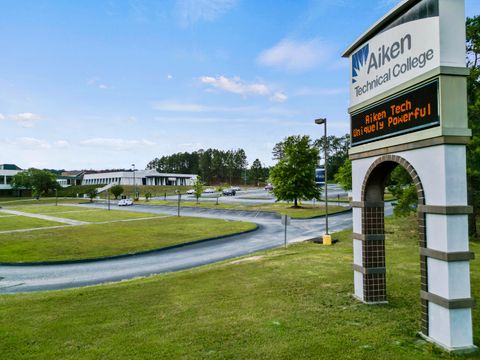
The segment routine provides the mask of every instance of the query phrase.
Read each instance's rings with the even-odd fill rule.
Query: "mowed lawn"
[[[334,235],[340,242],[330,247],[309,243],[303,243],[260,253],[244,258],[184,271],[107,285],[52,292],[0,296],[0,353],[4,359],[32,358],[91,359],[101,358],[114,359],[148,358],[219,359],[443,359],[456,358],[441,351],[416,336],[420,324],[418,239],[414,219],[387,220],[387,265],[388,305],[365,305],[353,299],[352,243],[351,232],[347,231]],[[480,299],[480,258],[471,261],[472,296]],[[475,343],[480,344],[480,315],[477,307],[473,310]],[[478,254],[480,243],[472,243],[470,248]],[[460,358],[479,358],[478,353]]]
[[[86,259],[140,252],[218,236],[228,235],[253,229],[257,226],[252,223],[221,220],[184,217],[164,217],[155,219],[74,226],[70,226],[58,229],[49,229],[18,233],[0,234],[0,262],[21,262],[54,261]],[[100,211],[92,215],[101,219],[107,211]],[[159,216],[155,214],[146,214],[146,216]],[[136,216],[140,213],[130,213]]]
[[[55,204],[57,201],[59,205],[63,203],[69,204],[69,203],[73,204],[88,203],[89,201],[88,199],[76,198],[59,198],[57,199],[50,197],[46,198],[40,198],[39,200],[32,198],[0,198],[0,206],[34,205],[51,204]]]
[[[15,206],[9,206],[8,209],[25,212],[35,214],[43,214],[55,216],[54,214],[57,213],[77,211],[85,211],[86,207],[69,206],[61,205],[41,204],[35,205],[27,204],[29,205]],[[98,211],[99,209],[92,208],[92,210]]]
[[[202,201],[198,202],[194,201],[182,201],[180,206],[201,208],[220,209],[235,210],[256,211],[277,212],[283,215],[287,215],[293,218],[306,219],[325,215],[325,208],[322,203],[319,203],[314,206],[311,204],[302,204],[302,206],[298,208],[292,208],[292,204],[282,203],[284,202],[278,203],[258,204],[254,205],[249,204],[229,203],[223,203],[221,202],[217,205],[215,201]],[[152,200],[148,202],[142,201],[141,203],[153,205],[158,205],[177,206],[177,202],[173,201],[156,200]],[[348,210],[348,207],[343,206],[329,205],[329,214],[332,214]]]
[[[12,210],[20,211],[37,214],[42,214],[61,218],[91,222],[100,222],[121,220],[147,218],[160,216],[162,215],[149,213],[117,210],[111,210],[109,211],[104,209],[68,206],[22,206],[20,207],[13,207]]]
[[[63,223],[34,218],[27,217],[23,216],[13,216],[9,214],[5,213],[0,213],[0,231],[6,231],[37,228],[53,226],[64,225]]]

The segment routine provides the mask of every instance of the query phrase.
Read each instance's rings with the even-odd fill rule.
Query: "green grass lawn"
[[[455,359],[415,336],[420,327],[418,238],[412,219],[388,220],[387,224],[387,278],[389,303],[385,305],[365,305],[352,298],[353,284],[351,232],[347,231],[334,235],[341,241],[333,247],[304,243],[261,253],[241,259],[143,279],[87,288],[41,293],[0,296],[0,352],[5,359],[28,358],[60,358],[65,359],[92,358],[127,359],[134,358],[291,359]],[[473,297],[480,298],[480,258],[471,261]],[[473,309],[475,343],[480,344],[480,315],[478,306]],[[478,254],[480,243],[472,243],[470,248]],[[477,353],[463,358],[479,358]]]
[[[5,231],[25,229],[44,227],[52,226],[65,225],[62,223],[56,222],[22,216],[6,216],[10,214],[5,214],[4,213],[5,217],[0,217],[0,231]],[[3,235],[6,236],[13,236],[11,235]]]
[[[25,205],[30,205],[51,204],[56,204],[56,198],[41,198],[38,200],[31,198],[4,198],[0,200],[0,206],[8,207],[12,206]],[[71,203],[75,204],[82,203],[86,203],[90,201],[88,199],[76,198],[58,198],[58,204],[65,203]]]
[[[275,211],[283,215],[287,215],[293,218],[310,218],[325,215],[325,208],[322,204],[318,204],[318,203],[314,206],[310,204],[302,204],[300,208],[292,208],[291,204],[279,203],[274,203],[272,204],[267,204],[257,205],[253,207],[254,210],[265,211]],[[333,214],[347,210],[348,208],[343,206],[329,205],[328,210],[329,214]]]
[[[25,212],[35,214],[42,214],[54,216],[57,216],[56,213],[69,212],[76,211],[74,212],[81,211],[91,210],[84,207],[64,206],[60,205],[57,206],[53,205],[48,205],[38,204],[36,205],[27,205],[10,207],[7,209]],[[101,211],[101,209],[93,208],[92,207],[91,211]]]
[[[302,208],[292,208],[292,204],[282,203],[278,203],[258,204],[252,205],[233,203],[220,203],[217,205],[215,201],[209,202],[202,202],[196,203],[196,201],[182,201],[180,206],[204,208],[253,211],[272,211],[288,215],[293,218],[310,218],[323,215],[325,214],[325,210],[323,204],[316,204],[315,207],[310,204],[302,204]],[[140,201],[138,203],[154,205],[159,205],[178,206],[176,201],[153,200],[148,202]],[[333,214],[339,212],[344,211],[348,208],[342,206],[330,205],[329,208],[329,214]]]
[[[135,212],[116,210],[92,211],[86,210],[82,212],[68,213],[54,214],[58,217],[89,222],[100,222],[120,220],[135,219],[146,218],[151,217],[162,216],[161,214],[157,214],[140,212]]]
[[[11,262],[52,261],[84,259],[132,253],[165,247],[187,242],[236,233],[256,228],[253,223],[220,220],[183,217],[168,217],[163,218],[104,224],[97,224],[65,227],[60,229],[49,229],[10,234],[0,234],[0,261]],[[107,211],[94,215],[98,216]]]
[[[21,211],[36,214],[42,214],[61,218],[91,222],[100,222],[120,220],[135,219],[146,218],[150,217],[161,216],[160,214],[154,214],[150,213],[116,210],[112,210],[108,211],[104,209],[67,206],[40,206],[25,206],[10,208],[13,210]]]

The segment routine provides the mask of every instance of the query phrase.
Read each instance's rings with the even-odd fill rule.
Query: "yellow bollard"
[[[323,236],[323,245],[332,245],[332,240],[331,235],[327,234],[326,234],[324,235]]]

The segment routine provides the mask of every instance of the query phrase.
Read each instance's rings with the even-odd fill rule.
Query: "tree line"
[[[244,150],[240,148],[226,151],[210,148],[206,150],[200,150],[192,152],[181,152],[156,158],[148,163],[146,168],[155,170],[165,173],[175,173],[198,174],[206,184],[212,184],[226,182],[231,184],[238,183],[242,183],[246,181],[248,163],[246,154]]]

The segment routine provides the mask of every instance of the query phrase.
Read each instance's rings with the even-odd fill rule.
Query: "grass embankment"
[[[388,220],[387,225],[387,279],[389,303],[385,305],[365,305],[352,298],[353,287],[351,231],[334,234],[341,242],[331,247],[305,243],[260,253],[247,258],[139,280],[80,289],[0,297],[0,352],[4,358],[59,358],[66,359],[89,358],[213,358],[366,359],[426,359],[453,358],[415,336],[420,327],[418,239],[414,219]],[[480,298],[480,261],[478,257],[471,263],[473,297]],[[473,309],[475,343],[480,343],[480,320],[478,307]],[[472,242],[471,249],[478,253],[480,245]],[[477,354],[461,358],[479,358]]]
[[[26,262],[76,260],[133,253],[166,247],[192,241],[241,232],[255,228],[255,224],[244,222],[237,222],[213,219],[206,219],[183,217],[169,217],[128,222],[121,222],[75,226],[56,229],[49,229],[20,233],[0,234],[0,261],[7,262]],[[153,216],[159,216],[156,214],[146,214]],[[95,216],[102,215],[96,212]]]
[[[252,211],[268,211],[277,212],[281,214],[287,215],[293,218],[310,218],[325,215],[325,209],[323,205],[319,204],[314,206],[309,204],[304,204],[299,208],[292,208],[292,204],[280,203],[256,204],[223,203],[219,201],[218,206],[215,201],[201,201],[198,203],[195,201],[181,201],[181,206],[203,208]],[[178,206],[176,201],[153,200],[148,202],[140,201],[138,203],[154,205]],[[329,214],[333,214],[338,212],[345,211],[347,208],[343,206],[335,206],[331,205],[329,208]]]
[[[91,222],[99,222],[146,218],[158,216],[160,214],[156,214],[141,212],[133,212],[118,210],[113,210],[107,211],[103,209],[95,208],[91,209],[83,207],[61,206],[22,206],[11,208],[14,210],[37,214],[42,214],[61,218]]]

